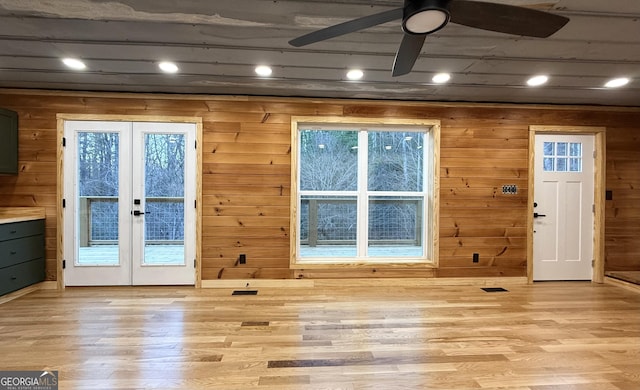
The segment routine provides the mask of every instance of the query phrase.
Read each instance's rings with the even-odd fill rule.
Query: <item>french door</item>
[[[196,125],[188,123],[66,121],[64,129],[65,144],[64,155],[64,236],[63,249],[65,264],[65,284],[69,286],[96,285],[191,285],[195,283],[196,223],[195,201],[196,197],[196,156],[195,149]]]

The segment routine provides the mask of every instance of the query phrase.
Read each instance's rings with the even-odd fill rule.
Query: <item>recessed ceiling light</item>
[[[179,69],[178,70],[178,66],[175,63],[171,62],[163,61],[165,62],[160,62],[158,65],[161,70],[166,73],[177,73]]]
[[[530,86],[539,86],[544,84],[549,80],[548,76],[544,75],[539,75],[531,78],[527,80],[527,84]]]
[[[325,147],[325,145],[323,144],[319,144],[318,147],[320,149],[324,149]]]
[[[72,69],[78,70],[82,70],[86,68],[86,66],[81,60],[73,58],[65,58],[61,60],[63,61],[63,63],[68,67]]]
[[[266,77],[270,76],[272,73],[272,68],[268,67],[270,66],[260,65],[262,66],[257,66],[255,69],[256,74],[260,75],[258,76]]]
[[[349,71],[348,70],[347,77],[349,80],[359,80],[363,78],[364,74],[364,73],[362,70],[358,69],[354,69]]]
[[[386,145],[385,148],[387,150],[391,150],[392,148],[392,146],[390,145]]]
[[[446,73],[440,73],[433,76],[432,81],[439,84],[445,83],[449,81],[451,77],[450,74]]]
[[[605,85],[605,87],[610,88],[614,88],[621,87],[628,84],[631,80],[627,78],[617,78],[615,79],[609,80]]]

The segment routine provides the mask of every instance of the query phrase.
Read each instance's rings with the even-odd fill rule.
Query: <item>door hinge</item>
[[[66,269],[66,260],[63,260],[62,263],[62,268],[65,269]]]
[[[198,260],[194,259],[194,268],[197,268],[197,261]]]
[[[62,140],[62,146],[65,147],[66,147],[66,137],[63,137]]]
[[[593,152],[593,158],[595,159],[597,155],[597,151],[595,149]]]
[[[592,204],[592,211],[594,214],[596,210],[595,205],[596,204]]]
[[[62,199],[62,208],[66,208],[66,199]]]
[[[197,200],[194,200],[194,208],[197,208]]]
[[[198,140],[194,141],[194,147],[197,151],[197,141]]]
[[[592,268],[595,266],[595,260],[592,260],[591,264]]]

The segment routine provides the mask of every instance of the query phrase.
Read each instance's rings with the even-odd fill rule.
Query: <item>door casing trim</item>
[[[196,229],[196,251],[195,288],[201,288],[202,282],[202,238],[202,164],[202,152],[203,122],[202,117],[196,117],[129,115],[106,115],[86,114],[58,113],[56,117],[57,121],[57,185],[56,194],[57,198],[56,211],[57,221],[56,232],[56,272],[57,290],[65,290],[63,263],[64,257],[63,245],[64,227],[64,211],[62,205],[64,197],[64,151],[63,142],[65,121],[85,121],[142,122],[187,123],[192,123],[196,125],[196,165],[197,169],[196,178]]]
[[[594,202],[595,206],[593,234],[594,239],[593,246],[593,266],[592,283],[604,283],[604,255],[605,203],[606,171],[606,127],[576,126],[565,126],[531,125],[529,129],[529,151],[528,174],[527,229],[527,276],[529,284],[533,283],[533,231],[534,221],[533,217],[534,209],[535,157],[535,135],[540,134],[554,134],[558,135],[567,134],[594,135],[594,145],[596,153],[594,161]]]

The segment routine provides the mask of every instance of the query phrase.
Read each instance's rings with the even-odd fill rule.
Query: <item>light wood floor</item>
[[[582,283],[542,283],[529,286],[505,286],[509,292],[486,292],[471,286],[310,288],[260,288],[257,296],[231,296],[232,290],[147,287],[143,288],[69,288],[64,292],[41,290],[0,305],[0,369],[59,370],[61,389],[373,389],[585,389],[640,389],[640,294],[617,286]]]

